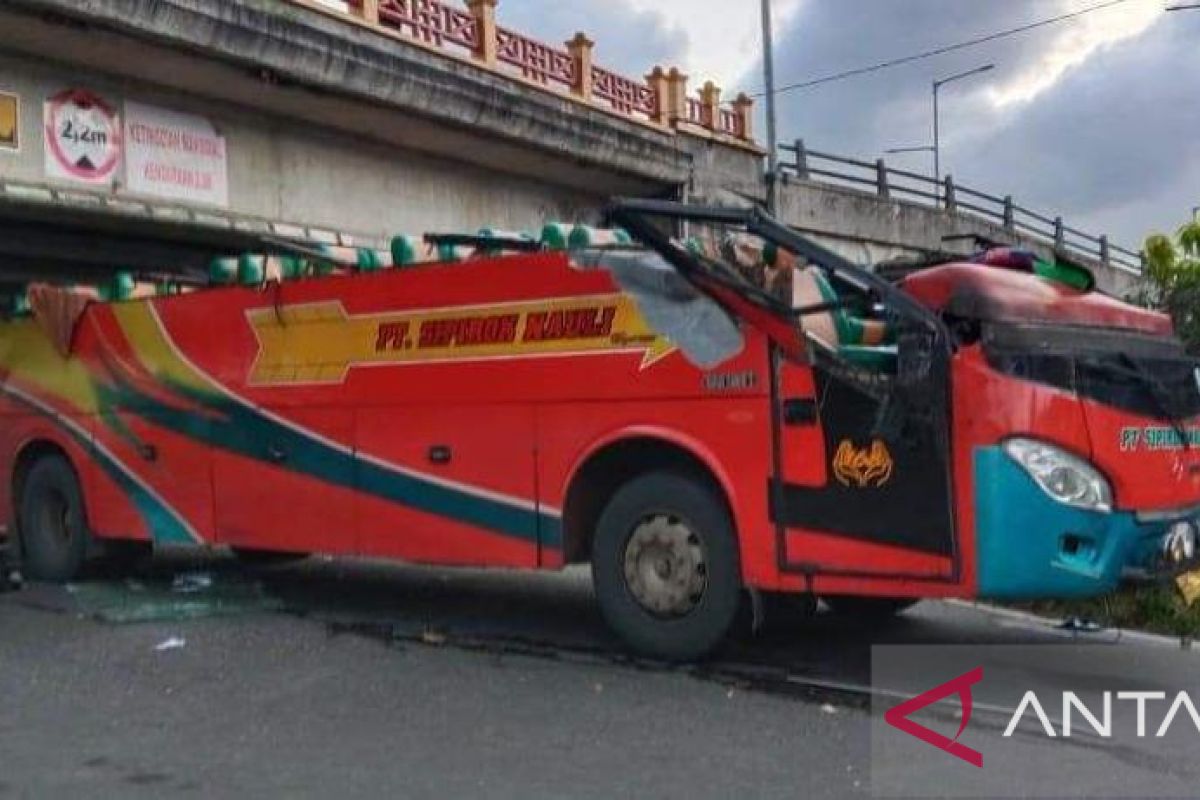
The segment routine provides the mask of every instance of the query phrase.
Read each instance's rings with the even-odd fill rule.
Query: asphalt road
[[[870,796],[870,658],[873,643],[1035,644],[1071,642],[1069,634],[1038,624],[944,603],[924,603],[886,628],[853,627],[823,614],[811,620],[776,617],[762,635],[733,642],[712,664],[679,668],[629,659],[602,626],[584,574],[534,575],[430,570],[360,562],[314,561],[250,577],[226,561],[196,563],[167,560],[156,564],[133,585],[120,581],[67,588],[38,586],[0,597],[0,797],[258,796],[319,797],[839,797]],[[173,573],[200,569],[222,584],[262,583],[264,601],[209,618],[201,607],[135,624],[117,624],[86,591],[92,585],[132,594],[144,583],[169,583]],[[1092,749],[1078,755],[1084,770],[1161,771],[1162,765]],[[1095,638],[1118,648],[1153,647],[1104,633]]]

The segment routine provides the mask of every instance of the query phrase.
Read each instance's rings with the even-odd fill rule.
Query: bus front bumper
[[[978,449],[975,456],[977,596],[998,599],[1046,599],[1094,596],[1114,590],[1123,580],[1155,581],[1200,568],[1200,509],[1148,515],[1129,511],[1098,512],[1071,507],[1050,498],[1000,447]]]

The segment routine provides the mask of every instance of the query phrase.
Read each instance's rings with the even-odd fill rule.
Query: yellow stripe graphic
[[[280,385],[342,382],[352,367],[374,366],[605,353],[641,353],[643,370],[673,352],[676,346],[650,328],[630,296],[613,294],[479,306],[358,315],[348,315],[339,301],[252,310],[246,314],[259,343],[259,352],[249,378],[252,385]]]

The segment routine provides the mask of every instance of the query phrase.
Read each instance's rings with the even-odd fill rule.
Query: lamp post
[[[889,155],[898,154],[921,153],[936,153],[935,147],[931,145],[916,146],[892,148],[885,150],[885,154]],[[937,172],[937,166],[935,163],[934,176],[935,183],[938,181]]]
[[[773,214],[777,211],[778,201],[778,149],[773,45],[773,32],[771,0],[762,0],[761,7],[763,50],[764,80],[765,84],[768,161],[768,211]]]
[[[938,187],[935,191],[936,195],[936,204],[939,208],[941,203],[940,136],[940,122],[939,93],[941,88],[948,84],[990,71],[995,68],[995,64],[989,64],[935,81],[932,85],[933,95],[933,124],[934,142],[933,146],[935,179]]]

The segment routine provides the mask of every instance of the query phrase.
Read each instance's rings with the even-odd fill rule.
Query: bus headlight
[[[1057,501],[1067,505],[1093,511],[1110,512],[1113,506],[1111,486],[1102,474],[1087,462],[1060,448],[1040,441],[1019,438],[1007,440],[1004,444],[1005,452],[1029,474],[1048,495]]]

